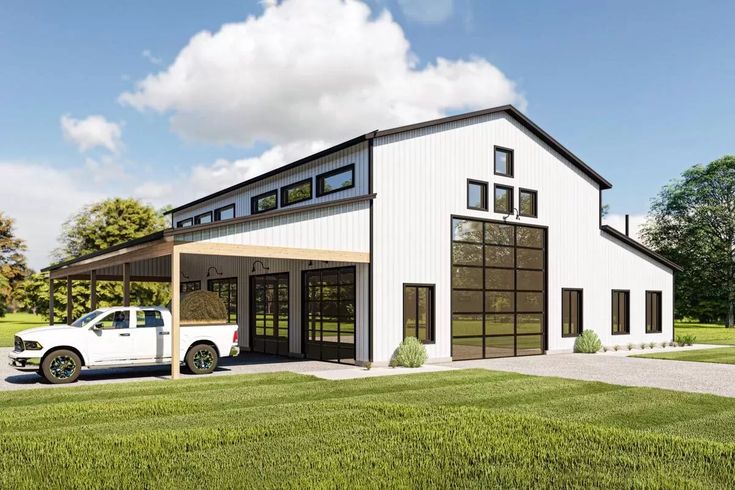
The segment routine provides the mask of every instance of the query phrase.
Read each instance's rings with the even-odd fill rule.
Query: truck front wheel
[[[194,374],[208,374],[214,371],[217,366],[218,360],[218,356],[216,351],[211,345],[205,344],[196,344],[187,353],[185,361],[188,368]]]
[[[41,373],[46,380],[53,384],[59,384],[72,383],[78,379],[81,369],[81,361],[78,355],[72,351],[64,349],[59,349],[48,354],[44,359],[41,365]]]

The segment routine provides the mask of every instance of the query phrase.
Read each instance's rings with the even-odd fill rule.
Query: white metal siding
[[[436,284],[436,344],[427,346],[430,358],[446,358],[450,356],[451,339],[450,326],[450,215],[500,220],[504,217],[492,211],[493,183],[514,186],[514,206],[518,206],[518,187],[538,190],[538,218],[508,218],[514,223],[548,226],[548,312],[549,350],[572,349],[574,338],[561,338],[561,287],[584,288],[584,328],[595,330],[606,345],[634,342],[663,341],[672,337],[672,272],[626,246],[600,234],[598,218],[599,187],[596,183],[510,117],[500,113],[379,138],[375,141],[373,163],[373,191],[378,194],[374,204],[374,304],[374,361],[386,362],[402,339],[402,285],[409,282]],[[611,337],[611,289],[631,289],[631,335]],[[662,290],[663,334],[644,334],[644,290]],[[470,178],[489,182],[490,212],[467,210],[466,180]],[[514,178],[495,176],[493,171],[494,145],[514,149]]]
[[[291,205],[287,207],[289,209],[367,194],[368,184],[367,143],[361,143],[291,170],[274,176],[244,188],[239,189],[174,214],[172,218],[173,227],[177,222],[235,203],[235,213],[237,217],[251,215],[251,198],[269,191],[278,190],[278,197],[279,209],[281,204],[280,188],[303,180],[312,177],[312,199]],[[315,176],[344,166],[355,163],[355,187],[316,198],[316,183]]]

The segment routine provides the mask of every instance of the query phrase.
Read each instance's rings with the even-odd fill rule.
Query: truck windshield
[[[72,323],[71,326],[78,327],[83,327],[88,324],[103,312],[100,310],[96,310],[86,314]]]

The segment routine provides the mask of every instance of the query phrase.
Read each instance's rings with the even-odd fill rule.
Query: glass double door
[[[454,218],[452,222],[452,356],[455,360],[542,354],[544,350],[546,283],[546,228]]]
[[[355,266],[336,268],[305,271],[303,275],[304,301],[303,336],[305,356],[310,359],[355,364],[355,325],[356,311],[355,288]]]
[[[288,333],[289,329],[289,273],[280,273],[255,276],[251,276],[251,309],[251,347],[254,352],[282,355],[288,355],[289,351]]]

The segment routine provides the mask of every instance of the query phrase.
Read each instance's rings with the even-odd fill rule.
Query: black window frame
[[[509,215],[513,213],[514,207],[514,187],[496,183],[493,187],[493,212],[505,215]],[[498,189],[501,189],[509,191],[509,209],[506,211],[498,210],[497,206],[496,193]]]
[[[251,197],[251,214],[258,214],[265,213],[271,211],[277,210],[279,206],[278,189],[273,189],[273,190],[262,193],[255,196]],[[275,197],[275,203],[274,207],[263,210],[257,210],[257,202],[260,200],[271,196]]]
[[[185,294],[190,292],[197,291],[201,290],[201,281],[197,280],[192,281],[182,281],[180,284],[180,293]],[[196,287],[193,286],[196,285]]]
[[[184,228],[193,226],[193,218],[186,218],[186,219],[178,221],[176,227],[179,228]],[[187,223],[188,221],[188,224],[184,224]]]
[[[415,333],[414,337],[418,339],[424,344],[430,345],[435,343],[435,284],[415,283],[404,283],[402,291],[403,297],[403,338],[406,339],[406,310],[405,295],[407,287],[415,289],[415,314],[416,318]],[[418,289],[427,289],[429,292],[429,303],[428,308],[429,318],[427,324],[427,340],[422,340],[418,338],[418,320],[419,300]]]
[[[617,289],[613,289],[611,299],[611,331],[612,335],[630,335],[630,290]],[[615,314],[616,301],[616,296],[620,294],[624,295],[625,299],[625,308],[624,315],[626,331],[620,331],[620,315],[618,315],[618,322],[617,324],[618,330],[616,333],[616,324],[613,323],[613,319]]]
[[[582,288],[562,288],[561,317],[562,338],[573,338],[581,335],[584,329],[584,324],[583,307],[584,297]],[[577,294],[577,328],[575,333],[564,334],[564,322],[565,294],[569,293],[569,306],[570,330],[571,332],[572,305],[571,296],[572,292]]]
[[[228,219],[234,219],[236,216],[236,211],[235,204],[234,203],[218,208],[214,209],[214,222],[223,221],[224,221]],[[231,208],[233,212],[233,218],[227,218],[223,220],[221,217],[222,212],[230,209]]]
[[[310,177],[294,183],[281,188],[281,207],[285,207],[302,202],[313,199],[314,192],[314,188],[313,179]],[[310,183],[309,196],[297,200],[291,201],[288,200],[288,191],[295,188],[303,185],[307,183]]]
[[[214,222],[214,218],[212,210],[198,215],[194,217],[194,224],[197,225],[202,224],[201,222],[201,218],[205,216],[209,216],[210,217],[210,221],[203,224],[206,224]]]
[[[207,282],[207,291],[216,292],[222,300],[221,291],[216,291],[213,289],[215,284],[221,284],[228,283],[229,285],[227,301],[225,304],[228,314],[227,324],[235,324],[239,325],[239,285],[237,277],[229,277],[225,278],[219,278],[209,279]],[[232,295],[232,286],[234,283],[234,295]],[[234,300],[234,309],[232,308],[233,304],[233,298]],[[234,315],[234,321],[231,319]]]
[[[356,183],[355,170],[355,165],[354,163],[317,175],[316,178],[316,197],[320,197],[354,188]],[[324,179],[347,171],[351,172],[351,185],[327,191],[322,190]]]
[[[473,210],[488,211],[489,207],[488,200],[489,184],[488,182],[474,179],[467,179],[467,208]],[[482,187],[482,202],[480,207],[475,207],[470,205],[470,186],[474,185]]]
[[[523,217],[538,218],[538,191],[536,190],[525,188],[519,188],[518,210],[519,216]],[[533,214],[525,214],[523,213],[521,201],[524,193],[528,194],[533,196]]]
[[[663,332],[663,328],[662,315],[663,311],[662,306],[662,291],[658,290],[645,290],[645,333],[650,334],[657,334]],[[651,305],[650,304],[650,296],[657,296],[657,310],[658,330],[649,329],[649,324],[653,323],[648,321],[651,319],[650,312]]]
[[[493,165],[494,175],[510,178],[514,178],[514,151],[513,149],[495,145],[493,155]],[[507,166],[509,173],[504,173],[498,172],[497,167],[497,152],[502,152],[509,156],[509,162]]]

